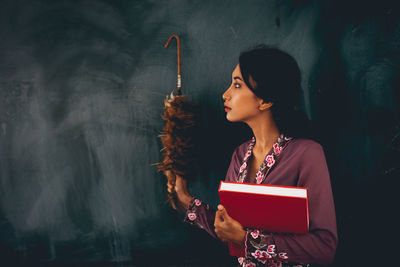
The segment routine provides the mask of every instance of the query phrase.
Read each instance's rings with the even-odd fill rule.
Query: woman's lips
[[[231,110],[231,108],[227,106],[223,106],[225,107],[225,112],[227,112]]]

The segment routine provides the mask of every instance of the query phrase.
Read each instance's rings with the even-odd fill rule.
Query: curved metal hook
[[[178,35],[174,34],[175,35],[171,35],[168,40],[164,46],[166,48],[168,47],[172,39],[172,38],[176,38],[177,42],[177,47],[178,65],[177,84],[177,94],[180,95],[181,95],[181,70],[180,66],[181,62],[180,57],[180,39]]]

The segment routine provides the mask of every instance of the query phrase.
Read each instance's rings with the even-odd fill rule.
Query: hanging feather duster
[[[166,122],[163,132],[160,136],[163,146],[163,158],[162,162],[158,164],[158,169],[162,171],[171,184],[175,184],[176,174],[187,180],[195,177],[196,147],[195,143],[196,129],[196,111],[197,105],[191,102],[187,96],[182,95],[181,90],[180,57],[180,38],[176,35],[172,35],[164,46],[167,47],[174,36],[177,40],[178,50],[178,85],[175,96],[174,89],[169,96],[167,96],[164,102],[164,111],[163,118]],[[168,193],[168,198],[169,202],[174,209],[178,209],[176,199],[176,195]]]

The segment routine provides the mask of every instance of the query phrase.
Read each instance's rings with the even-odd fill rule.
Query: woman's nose
[[[229,88],[223,93],[222,97],[225,101],[228,100],[229,96],[228,94]]]

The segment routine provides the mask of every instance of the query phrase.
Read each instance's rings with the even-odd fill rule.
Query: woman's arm
[[[214,229],[214,224],[215,212],[208,204],[204,203],[200,200],[191,196],[187,189],[186,181],[179,176],[176,175],[175,184],[167,183],[168,191],[170,193],[175,193],[177,197],[178,204],[185,212],[185,216],[184,221],[197,226],[202,229],[206,231],[215,238],[217,238]]]
[[[175,194],[177,197],[178,206],[183,208],[186,210],[193,198],[189,193],[187,189],[187,184],[186,180],[182,179],[179,175],[175,175],[175,183],[173,184],[169,178],[167,184],[167,189],[170,194]]]
[[[183,220],[197,226],[206,231],[215,238],[219,238],[215,232],[215,228],[214,224],[216,215],[216,211],[207,204],[203,202],[199,199],[192,197],[187,190],[186,184],[181,177],[176,177],[176,182],[177,188],[174,189],[182,205],[186,210],[185,219]],[[234,150],[232,157],[226,176],[226,180],[232,180],[236,179],[238,172],[239,165],[241,160],[239,156],[239,147]],[[172,193],[173,185],[168,185],[168,191]]]
[[[217,238],[214,228],[215,210],[213,209],[207,204],[196,198],[193,198],[189,205],[185,215],[184,221],[197,226],[202,229],[206,231],[215,238]]]

